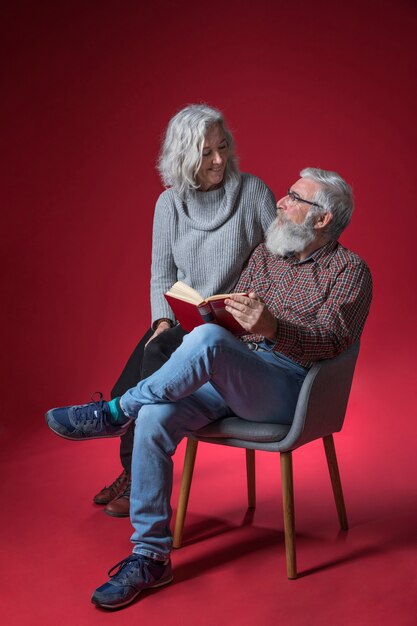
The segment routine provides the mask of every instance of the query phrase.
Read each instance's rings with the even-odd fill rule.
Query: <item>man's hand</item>
[[[252,292],[247,296],[231,295],[225,300],[226,308],[249,334],[258,334],[272,340],[276,340],[277,328],[277,320],[268,309],[262,299]]]

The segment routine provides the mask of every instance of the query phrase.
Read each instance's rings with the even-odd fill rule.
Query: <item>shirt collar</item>
[[[327,243],[316,250],[308,257],[302,261],[298,261],[294,254],[289,255],[289,259],[294,263],[301,265],[313,261],[320,265],[328,266],[333,255],[333,253],[339,245],[336,240],[332,240]]]

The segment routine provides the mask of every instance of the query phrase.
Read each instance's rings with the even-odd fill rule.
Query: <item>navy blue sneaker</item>
[[[124,435],[131,421],[125,416],[125,421],[118,423],[112,422],[111,415],[108,403],[103,400],[103,395],[97,391],[98,401],[94,401],[94,395],[92,398],[92,402],[88,404],[71,406],[51,409],[45,415],[46,422],[50,429],[58,435],[66,439],[79,440],[85,440],[106,437],[114,437]]]
[[[119,608],[130,604],[143,590],[155,588],[168,584],[173,580],[172,569],[170,560],[162,561],[153,560],[141,555],[133,554],[112,567],[108,573],[110,580],[98,588],[94,593],[91,600],[93,604],[102,608],[111,609]]]

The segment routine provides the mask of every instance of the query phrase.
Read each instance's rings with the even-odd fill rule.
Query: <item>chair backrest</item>
[[[359,353],[359,341],[344,352],[331,359],[321,361],[314,364],[307,375],[302,386],[296,408],[293,422],[287,436],[281,442],[281,450],[287,450],[294,449],[308,442],[331,434],[340,431],[343,425],[357,358]]]
[[[302,386],[291,426],[279,424],[252,422],[233,416],[217,420],[204,428],[190,435],[191,438],[211,443],[262,450],[282,452],[292,450],[308,442],[331,434],[340,430],[343,424],[357,358],[359,351],[359,341],[335,358],[316,362],[309,371]]]

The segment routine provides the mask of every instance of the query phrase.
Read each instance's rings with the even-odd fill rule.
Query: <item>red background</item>
[[[221,109],[235,134],[242,170],[261,176],[279,198],[306,165],[338,170],[354,187],[357,211],[341,241],[366,259],[374,276],[374,302],[365,332],[345,429],[337,440],[350,499],[357,503],[360,517],[364,509],[408,539],[400,549],[406,591],[414,573],[406,564],[415,544],[415,476],[416,398],[415,357],[416,263],[415,259],[416,201],[416,3],[408,0],[354,0],[348,3],[260,0],[256,3],[232,0],[214,4],[162,0],[158,2],[17,2],[2,10],[2,193],[2,309],[3,348],[1,352],[3,503],[13,496],[12,526],[25,516],[28,495],[43,491],[36,478],[63,485],[65,467],[56,472],[51,458],[42,470],[38,462],[45,445],[59,464],[61,450],[69,474],[84,461],[90,470],[86,500],[118,471],[117,441],[76,449],[66,442],[51,440],[43,421],[43,412],[52,406],[86,401],[97,388],[107,394],[132,349],[149,324],[149,273],[153,208],[161,187],[155,168],[161,135],[170,117],[187,103],[204,101]],[[19,550],[27,538],[2,533],[7,545]],[[214,450],[200,452],[210,472],[216,473]],[[304,457],[306,477],[314,468],[315,446]],[[79,488],[68,479],[68,496],[81,505]],[[25,528],[42,525],[42,514],[38,509]],[[380,624],[386,612],[364,623]],[[92,588],[98,581],[89,577],[84,584]],[[390,554],[387,569],[399,559]],[[205,501],[216,501],[217,489]],[[127,540],[128,525],[119,533]],[[120,532],[112,519],[111,533]],[[53,513],[53,501],[44,501]],[[380,547],[390,542],[381,536]]]

